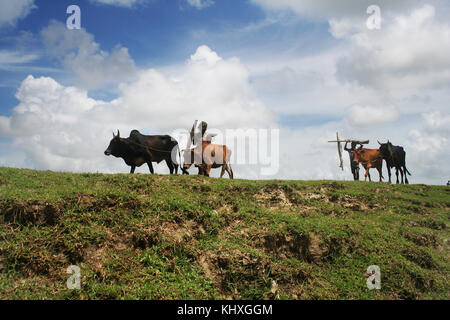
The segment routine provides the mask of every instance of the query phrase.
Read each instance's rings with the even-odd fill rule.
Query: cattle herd
[[[133,174],[136,168],[141,166],[147,164],[151,173],[154,173],[152,162],[159,162],[165,161],[171,174],[178,174],[178,166],[184,174],[189,174],[187,170],[194,164],[198,169],[200,175],[209,176],[212,168],[222,168],[221,176],[222,178],[226,170],[231,180],[233,177],[233,173],[230,162],[231,154],[231,150],[223,145],[212,144],[210,141],[202,139],[197,147],[183,150],[183,165],[177,161],[177,155],[181,162],[181,154],[178,142],[170,136],[166,135],[156,135],[151,136],[141,134],[138,130],[133,130],[128,138],[121,138],[119,130],[116,136],[113,132],[113,138],[104,153],[107,156],[113,155],[124,160],[127,165],[131,167],[130,173]],[[203,129],[203,134],[205,133],[205,129]]]
[[[403,147],[399,146],[395,146],[390,142],[382,143],[378,142],[381,148],[377,149],[369,149],[363,148],[363,144],[357,149],[357,143],[352,143],[351,148],[348,148],[348,141],[344,148],[349,153],[352,172],[355,181],[359,180],[359,163],[365,168],[365,182],[368,177],[370,182],[371,180],[369,169],[372,168],[376,168],[379,174],[379,181],[381,182],[384,177],[382,175],[382,168],[383,160],[385,161],[390,183],[391,183],[391,168],[395,168],[396,172],[396,183],[399,184],[399,172],[401,179],[401,184],[409,184],[407,176],[411,174],[406,167],[406,153]]]
[[[221,178],[226,171],[231,179],[233,179],[233,172],[230,164],[231,150],[224,145],[212,144],[209,139],[204,139],[207,123],[201,122],[201,139],[196,147],[184,150],[182,155],[177,141],[168,135],[158,136],[143,135],[138,130],[133,130],[128,138],[120,138],[120,131],[115,134],[104,154],[108,156],[112,155],[123,159],[131,168],[130,173],[135,173],[135,168],[147,164],[151,173],[155,173],[151,162],[166,162],[171,174],[178,174],[178,166],[184,174],[189,174],[187,170],[194,164],[198,169],[198,174],[208,176],[212,168],[222,168]],[[352,142],[349,149],[347,141],[344,148],[349,153],[351,170],[355,181],[359,180],[359,163],[365,168],[365,179],[371,181],[369,168],[376,168],[379,174],[379,182],[383,180],[382,169],[383,160],[385,161],[390,183],[391,183],[391,167],[396,169],[396,183],[399,184],[399,172],[402,184],[410,184],[406,175],[411,175],[406,167],[405,160],[406,154],[402,146],[393,146],[390,141],[386,143],[380,143],[379,149],[364,149],[362,143]],[[195,123],[191,132],[191,141],[193,137]],[[177,154],[179,159],[184,161],[183,165],[177,161]]]

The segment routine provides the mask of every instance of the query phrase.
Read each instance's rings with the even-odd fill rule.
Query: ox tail
[[[405,172],[409,175],[411,176],[411,174],[406,167],[407,166],[404,166]]]
[[[229,170],[228,172],[229,174],[230,179],[234,179],[234,173],[233,171],[230,163],[232,151],[228,148],[226,148],[226,164]]]
[[[177,145],[179,158],[180,160],[179,162],[180,168],[183,174],[189,175],[189,173],[184,167],[183,160],[182,162],[181,152],[179,146],[180,145]],[[183,155],[185,151],[186,150],[183,150]]]

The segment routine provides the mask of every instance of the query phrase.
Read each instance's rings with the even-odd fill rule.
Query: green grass
[[[450,188],[420,185],[391,185],[384,183],[313,181],[248,181],[184,176],[76,174],[0,168],[0,299],[412,299],[450,299],[449,282],[448,225],[450,214]],[[365,273],[369,265],[378,265],[381,270],[382,290],[367,290]],[[71,264],[81,267],[81,290],[69,290],[65,284],[70,275],[65,271]]]

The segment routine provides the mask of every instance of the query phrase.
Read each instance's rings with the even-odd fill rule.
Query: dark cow
[[[371,181],[371,177],[369,171],[370,168],[376,168],[379,173],[379,180],[381,183],[383,178],[382,173],[382,158],[379,149],[367,149],[360,147],[360,148],[352,151],[354,157],[354,161],[362,164],[366,171],[365,174],[365,182],[369,177],[369,181]]]
[[[382,157],[386,162],[386,166],[388,171],[389,179],[389,183],[391,183],[391,168],[395,167],[396,171],[396,183],[399,184],[399,171],[401,176],[401,184],[410,184],[407,178],[407,174],[411,175],[406,166],[405,161],[406,157],[406,153],[402,146],[396,146],[392,145],[389,141],[383,144],[378,141],[380,145],[380,152]]]
[[[160,162],[165,161],[169,168],[171,174],[178,173],[178,165],[176,161],[176,155],[179,151],[178,142],[168,135],[160,136],[154,136],[142,135],[138,130],[132,130],[129,138],[120,138],[120,130],[116,136],[113,132],[113,138],[110,143],[104,154],[108,156],[112,155],[123,159],[127,165],[131,166],[131,174],[135,173],[135,168],[141,166],[145,163],[147,164],[151,173],[155,173],[151,162],[161,163]]]
[[[354,156],[352,151],[356,149],[357,144],[356,142],[352,142],[351,144],[351,148],[347,148],[348,142],[346,142],[344,149],[348,152],[350,160],[350,164],[352,173],[354,178],[354,181],[359,181],[359,173],[360,169],[359,164],[358,162],[354,161]]]

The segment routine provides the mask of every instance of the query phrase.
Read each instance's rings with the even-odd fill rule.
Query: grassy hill
[[[449,246],[450,188],[420,185],[401,186],[377,183],[317,181],[253,181],[218,179],[190,176],[76,174],[0,168],[0,299],[335,299],[449,299]],[[381,270],[381,290],[368,290],[366,286],[366,268],[377,264]],[[68,290],[66,268],[75,264],[81,268],[81,290]]]

